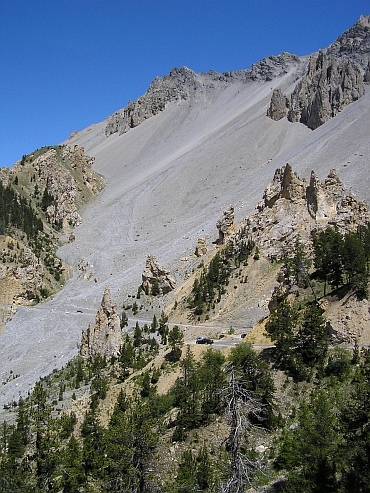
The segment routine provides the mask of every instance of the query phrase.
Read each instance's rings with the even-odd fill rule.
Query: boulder
[[[142,275],[142,287],[146,294],[151,294],[155,295],[159,294],[163,295],[171,291],[175,288],[176,284],[175,280],[171,275],[169,270],[160,265],[154,255],[147,255],[146,265]]]

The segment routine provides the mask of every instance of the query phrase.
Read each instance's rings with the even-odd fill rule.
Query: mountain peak
[[[328,47],[327,52],[328,56],[347,57],[359,64],[364,71],[367,67],[370,60],[370,15],[362,15],[356,23],[337,38],[337,40]]]

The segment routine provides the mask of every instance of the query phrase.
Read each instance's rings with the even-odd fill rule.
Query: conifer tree
[[[325,320],[322,315],[322,310],[317,304],[312,304],[306,311],[300,328],[298,332],[298,338],[299,342],[298,351],[302,358],[304,363],[310,367],[317,365],[322,366],[327,353],[330,339],[330,334],[327,328]]]
[[[267,334],[275,344],[276,350],[276,357],[278,364],[287,369],[292,368],[293,367],[292,354],[295,344],[294,328],[297,323],[297,313],[291,306],[288,300],[284,299],[278,306],[276,310],[271,314],[265,328]]]

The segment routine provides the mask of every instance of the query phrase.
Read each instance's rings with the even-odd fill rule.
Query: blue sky
[[[357,21],[361,14],[370,14],[370,0],[110,0],[0,0],[0,167],[9,166],[26,154],[45,145],[59,144],[75,129],[81,130],[93,123],[98,123],[145,92],[154,77],[166,75],[173,67],[187,66],[197,72],[213,69],[219,72],[249,68],[251,64],[269,55],[277,55],[283,51],[304,55],[325,47]]]

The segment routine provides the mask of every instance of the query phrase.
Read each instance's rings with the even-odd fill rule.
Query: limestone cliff
[[[354,62],[347,58],[342,59],[333,56],[329,61],[325,52],[320,52],[317,57],[312,56],[310,60],[307,75],[301,79],[295,88],[290,98],[288,117],[289,121],[303,123],[312,129],[317,128],[340,112],[346,106],[362,97],[365,92],[363,82],[363,75],[358,65]]]
[[[279,120],[286,116],[290,122],[299,122],[314,130],[343,110],[346,106],[362,97],[365,93],[362,71],[357,63],[348,58],[339,58],[333,55],[329,60],[325,52],[320,52],[318,56],[311,56],[306,74],[295,87],[289,99],[277,88],[273,92],[270,105],[267,111],[267,116],[274,120]]]

